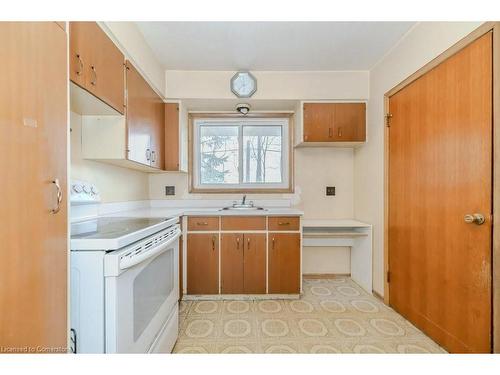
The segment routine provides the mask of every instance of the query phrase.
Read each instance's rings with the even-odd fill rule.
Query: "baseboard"
[[[337,274],[339,273],[334,274],[322,273],[320,274],[303,274],[303,278],[306,279],[329,279],[343,277],[350,277],[350,274]]]

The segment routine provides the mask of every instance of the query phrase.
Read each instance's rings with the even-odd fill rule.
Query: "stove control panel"
[[[70,188],[70,198],[71,204],[83,204],[98,203],[101,201],[99,191],[95,185],[91,183],[77,180],[72,180]]]

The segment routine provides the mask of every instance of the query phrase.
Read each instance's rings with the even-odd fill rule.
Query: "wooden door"
[[[219,241],[218,234],[213,233],[189,233],[187,236],[187,267],[187,294],[193,295],[202,294],[219,294]]]
[[[294,293],[300,293],[300,233],[269,233],[269,266],[268,283],[269,293],[279,294]]]
[[[152,126],[151,121],[152,106],[148,96],[149,90],[147,83],[131,63],[127,60],[126,66],[127,103],[126,110],[128,137],[128,143],[127,156],[128,160],[134,161],[146,165],[151,165],[151,130]]]
[[[391,97],[389,101],[391,117],[389,132],[389,266],[390,276],[389,291],[390,305],[450,352],[491,352],[491,289],[492,183],[492,34],[488,33]],[[465,214],[482,213],[487,221],[482,225],[469,224],[464,221]]]
[[[243,282],[244,278],[243,257],[244,251],[244,236],[240,233],[223,233],[221,237],[221,290],[223,294],[244,294],[244,286]]]
[[[256,234],[244,233],[244,240],[243,271],[243,290],[245,294],[266,294],[266,234],[262,234],[254,233]]]
[[[2,222],[0,229],[0,345],[5,351],[14,348],[26,348],[36,351],[52,348],[59,352],[65,352],[67,345],[67,280],[68,240],[66,192],[67,178],[67,138],[68,134],[67,103],[67,60],[66,33],[54,22],[0,22],[0,39],[3,67],[0,71],[0,147],[2,154],[0,161],[0,172],[2,179],[0,186],[0,215]],[[54,179],[58,179],[62,195],[59,212],[55,213],[50,211],[57,207],[57,193]]]
[[[305,142],[332,142],[334,138],[333,120],[335,103],[305,103],[303,107],[303,134]]]
[[[339,142],[362,142],[366,140],[366,103],[336,103],[334,106],[334,119],[333,123],[334,129],[334,141]]]
[[[170,171],[178,171],[180,166],[180,162],[179,158],[180,154],[179,116],[179,107],[178,103],[166,103],[164,106],[165,134],[165,170]]]

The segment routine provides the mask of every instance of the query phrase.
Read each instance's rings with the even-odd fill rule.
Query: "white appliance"
[[[178,336],[178,294],[179,242],[180,230],[178,217],[160,219],[154,218],[99,217],[71,223],[71,327],[73,350],[77,353],[126,353],[171,352]]]

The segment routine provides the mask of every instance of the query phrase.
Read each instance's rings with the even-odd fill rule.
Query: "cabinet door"
[[[198,294],[219,294],[219,241],[218,234],[193,234],[191,233],[187,235],[187,294],[195,295]]]
[[[152,100],[153,119],[151,133],[151,166],[161,169],[164,169],[165,163],[164,148],[165,150],[165,123],[164,119],[165,117],[163,100],[150,88],[150,93]]]
[[[244,285],[243,281],[244,275],[243,263],[244,247],[244,238],[243,234],[225,233],[221,235],[221,276],[222,280],[221,285],[221,290],[223,294],[240,294],[244,293]]]
[[[303,126],[304,142],[332,142],[334,139],[334,131],[333,127],[334,115],[334,103],[305,103],[303,107],[304,114],[303,115]]]
[[[169,145],[165,149],[165,170],[170,171],[178,171],[180,167],[180,156],[179,111],[179,103],[164,103],[165,133],[165,145]]]
[[[148,100],[148,87],[147,83],[131,63],[127,61],[126,67],[127,102],[126,111],[126,116],[128,135],[128,140],[127,159],[146,165],[151,165],[151,109],[151,104]]]
[[[245,234],[244,237],[243,273],[244,277],[244,293],[251,294],[266,294],[266,234]]]
[[[92,23],[92,33],[93,37],[92,44],[93,49],[90,58],[90,62],[88,78],[90,90],[100,99],[105,102],[119,112],[124,114],[125,98],[124,65],[124,56],[112,41],[96,23]]]
[[[359,141],[361,142],[366,140],[366,103],[336,103],[334,111],[334,141],[339,142],[354,142]]]
[[[88,59],[92,49],[92,40],[91,31],[93,22],[69,22],[70,50],[70,54],[69,58],[70,62],[70,80],[84,88],[86,87],[86,79],[87,71],[90,61],[86,60]]]
[[[67,348],[67,263],[68,259],[67,236],[67,139],[68,133],[67,102],[67,34],[54,22],[0,22],[0,42],[2,54],[2,68],[0,72],[0,146],[2,154],[0,161],[0,172],[2,179],[0,186],[0,214],[2,221],[0,234],[0,348],[18,348],[27,347],[40,352],[47,348]],[[53,181],[58,178],[62,198],[57,212],[53,211],[57,206],[57,187]]]
[[[279,294],[292,293],[300,293],[300,233],[269,233],[269,293]]]

